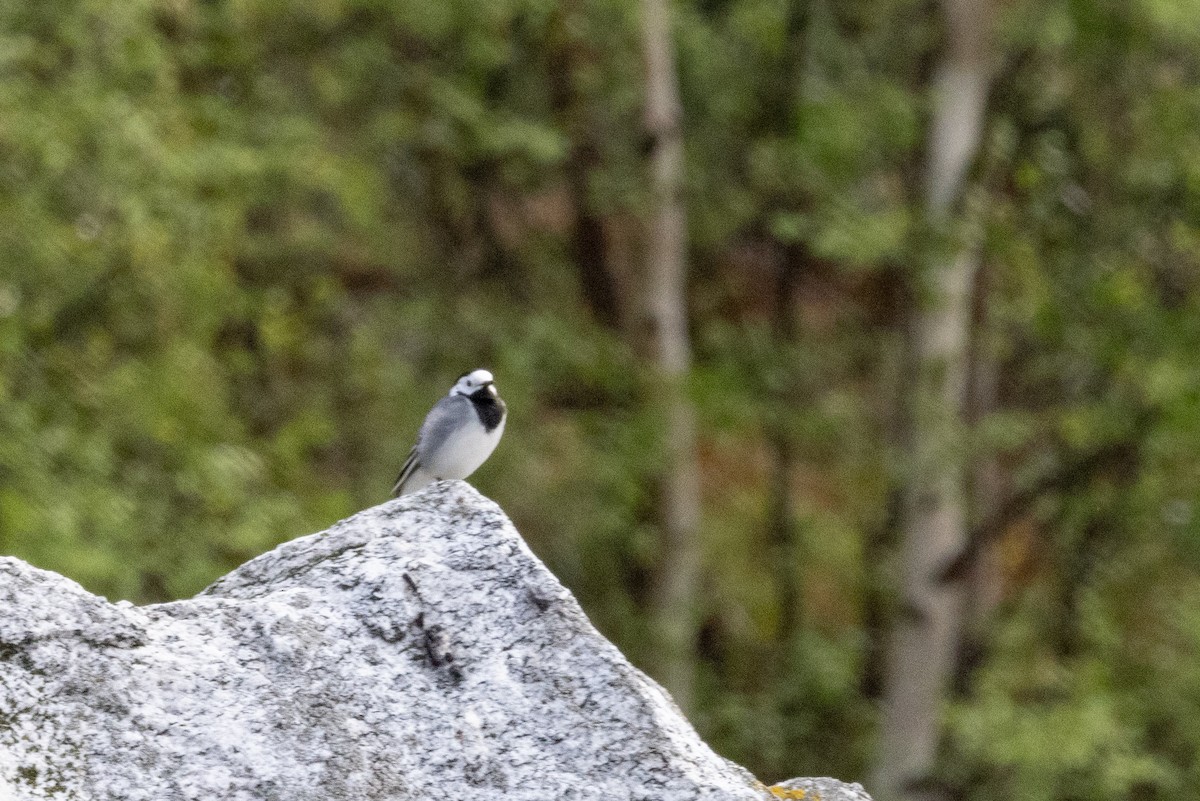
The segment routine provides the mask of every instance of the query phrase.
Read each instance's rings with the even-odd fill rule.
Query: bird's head
[[[482,391],[494,397],[498,395],[494,383],[494,379],[492,373],[484,369],[477,369],[460,377],[449,394],[455,395],[472,396]]]

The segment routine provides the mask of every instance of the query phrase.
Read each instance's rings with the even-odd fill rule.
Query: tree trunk
[[[767,434],[771,457],[768,510],[770,552],[779,608],[779,614],[776,642],[779,647],[777,667],[783,669],[789,651],[788,647],[800,617],[799,603],[800,595],[796,567],[798,563],[795,511],[792,497],[793,441],[786,423],[787,404],[794,401],[790,388],[778,394],[789,396],[773,398]],[[777,261],[777,273],[774,288],[773,333],[775,340],[784,348],[790,348],[796,340],[795,300],[796,286],[809,255],[800,244],[791,244],[784,248]]]
[[[793,438],[786,423],[790,416],[790,405],[794,403],[794,386],[787,386],[772,401],[766,440],[771,453],[771,470],[768,491],[768,510],[770,553],[779,607],[776,672],[782,678],[788,671],[789,645],[800,618],[800,590],[796,568],[799,563],[792,486],[794,451]],[[812,0],[792,0],[787,4],[785,52],[779,79],[772,88],[773,100],[768,104],[765,129],[768,136],[786,138],[803,125],[803,76],[807,55],[806,45]],[[810,253],[802,243],[782,243],[775,261],[777,270],[774,284],[772,318],[773,337],[781,349],[791,350],[797,340],[796,291],[802,274],[810,265]],[[797,211],[781,199],[780,207]],[[775,210],[773,202],[767,209]]]
[[[576,33],[578,26],[577,18],[583,14],[579,0],[569,0],[559,5],[550,52],[551,64],[551,96],[554,109],[572,144],[564,169],[574,221],[570,242],[571,257],[578,271],[583,297],[598,322],[613,330],[620,330],[623,321],[617,287],[609,262],[605,237],[604,220],[595,212],[589,199],[589,188],[600,159],[586,100],[577,89],[577,72],[590,59],[589,44]]]
[[[965,585],[963,624],[953,680],[953,692],[956,697],[964,695],[969,688],[971,674],[984,657],[985,634],[992,616],[1002,599],[1004,578],[998,549],[985,544],[973,559]],[[991,270],[982,264],[976,276],[973,318],[974,333],[970,357],[970,384],[965,413],[967,424],[974,430],[998,407],[1000,380],[1000,363],[987,342],[990,325],[988,298],[991,291]],[[975,456],[968,478],[973,516],[976,521],[1000,506],[1003,490],[1002,468],[995,454],[986,453]],[[965,547],[970,548],[970,532]]]
[[[937,257],[923,274],[910,341],[917,373],[910,410],[912,417],[902,525],[902,609],[891,630],[890,657],[884,688],[879,747],[871,791],[882,801],[934,798],[931,780],[940,739],[942,706],[954,668],[963,615],[961,585],[939,582],[940,568],[959,553],[967,538],[966,470],[961,438],[964,395],[967,382],[973,281],[979,264],[977,244],[969,239],[946,257]],[[953,209],[962,195],[966,176],[982,139],[988,80],[989,0],[944,0],[942,6],[947,26],[946,50],[935,76],[935,99],[924,188],[927,220],[938,239],[947,236]]]
[[[647,261],[647,308],[659,395],[665,419],[667,465],[662,487],[662,540],[658,574],[652,600],[652,625],[658,641],[658,656],[653,670],[685,713],[692,705],[694,680],[700,547],[698,539],[700,492],[694,409],[686,388],[691,359],[687,322],[686,214],[682,195],[684,160],[679,93],[667,0],[643,0],[641,7],[646,79],[645,124],[651,147],[652,206],[648,222]]]

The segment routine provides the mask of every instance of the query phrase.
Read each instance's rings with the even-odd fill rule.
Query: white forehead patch
[[[461,377],[451,389],[450,394],[470,395],[480,387],[486,384],[493,382],[493,375],[488,370],[482,369],[478,369]]]

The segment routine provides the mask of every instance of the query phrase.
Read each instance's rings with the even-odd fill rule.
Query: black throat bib
[[[492,395],[487,388],[483,388],[469,396],[473,406],[487,432],[493,431],[503,419],[505,412],[505,403]]]

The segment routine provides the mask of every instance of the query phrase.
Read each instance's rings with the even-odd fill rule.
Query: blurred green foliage
[[[499,0],[486,4],[405,0],[68,0],[0,4],[0,550],[73,577],[95,592],[145,603],[186,596],[251,556],[383,499],[424,412],[462,370],[490,366],[512,410],[506,441],[472,481],[500,503],[609,636],[637,661],[649,654],[644,611],[657,556],[655,479],[664,459],[636,324],[645,171],[637,5],[631,0]],[[1001,599],[972,629],[949,716],[944,780],[962,799],[1186,799],[1200,786],[1200,614],[1200,31],[1193,2],[1059,0],[1005,5],[986,143],[967,203],[985,236],[986,282],[973,352],[999,372],[996,402],[961,440],[974,464],[994,464],[1011,494],[1042,486],[994,543]],[[869,760],[885,624],[894,608],[894,493],[907,468],[895,456],[910,278],[930,246],[916,229],[929,75],[941,31],[931,6],[911,0],[700,0],[675,6],[686,125],[696,403],[700,412],[706,566],[697,725],[718,749],[769,780],[800,774],[861,778]],[[599,221],[616,311],[599,301],[572,238],[584,219]],[[783,512],[773,516],[772,459],[786,453]]]

